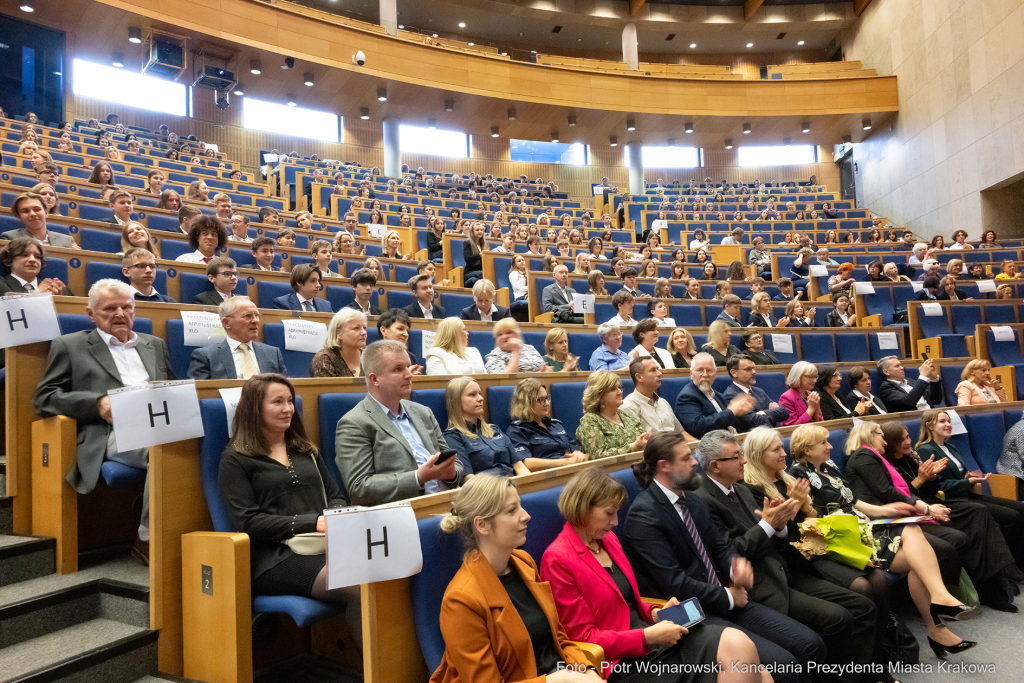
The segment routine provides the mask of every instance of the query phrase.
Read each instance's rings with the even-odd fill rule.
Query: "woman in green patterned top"
[[[589,376],[583,397],[584,414],[576,431],[576,437],[581,449],[594,459],[640,451],[645,448],[649,434],[643,431],[642,424],[626,412],[618,410],[624,401],[619,377],[613,371],[595,371]]]

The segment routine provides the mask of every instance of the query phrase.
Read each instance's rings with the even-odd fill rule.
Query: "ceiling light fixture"
[[[805,120],[802,124],[801,129],[803,133],[809,133],[811,128],[810,126],[810,122]]]
[[[753,47],[754,43],[752,42],[750,42],[746,44],[746,47],[749,48]]]
[[[29,13],[34,12],[33,4],[34,0],[23,0],[19,8],[23,11]]]
[[[843,143],[848,144],[852,143],[852,136],[848,135],[844,135],[843,138]]]
[[[732,139],[727,139],[723,142],[725,143],[724,145],[725,149],[730,150],[728,149],[733,149],[733,143]]]
[[[805,43],[804,39],[797,42],[798,46],[803,46]]]
[[[509,121],[515,121],[516,119],[516,109],[514,108],[509,108],[507,111],[507,116]]]
[[[751,129],[751,125],[748,123],[744,123],[742,127],[743,133],[744,134],[749,134],[752,132]]]
[[[872,126],[870,117],[867,117],[863,118],[862,123],[863,130],[871,130]]]
[[[255,75],[261,75],[261,63],[259,59],[250,59],[250,72]]]
[[[434,38],[438,38],[438,34],[437,33],[433,33],[432,36]]]
[[[244,85],[240,82],[236,84],[234,89],[233,94],[237,96],[244,96]]]
[[[473,42],[469,42],[468,44],[469,46],[473,46],[476,44]]]
[[[675,139],[671,138],[670,137],[667,141],[667,145],[670,147],[674,147],[675,145]]]
[[[292,94],[286,94],[286,102],[288,106],[293,107],[297,105],[296,99],[296,95]]]
[[[305,72],[303,77],[303,81],[306,86],[314,86],[314,78],[312,72]]]
[[[688,46],[692,49],[697,47],[697,45],[696,43],[692,43]]]
[[[499,130],[498,126],[492,126],[491,129],[491,138],[495,138],[499,137]]]
[[[128,27],[128,38],[130,42],[134,44],[138,44],[142,42],[142,33],[140,27]]]
[[[784,137],[783,140],[783,145],[787,147],[791,146],[792,142],[790,137]]]
[[[123,53],[117,52],[112,52],[111,63],[114,67],[121,68],[124,66],[124,57]]]
[[[454,99],[449,99],[445,100],[445,104],[444,104],[446,112],[454,112]]]
[[[378,101],[387,101],[387,93],[386,88],[380,86],[377,90],[377,97]]]
[[[627,131],[633,131],[636,129],[635,120],[633,119],[627,119]]]
[[[609,141],[609,145],[612,147],[616,147],[618,145],[616,136],[611,136]]]
[[[575,127],[577,122],[576,116],[575,114],[572,114],[568,115],[568,125],[571,127]]]
[[[559,135],[557,131],[551,134],[551,142],[554,143],[558,143],[559,141]]]
[[[370,118],[369,107],[362,107],[360,110],[360,119],[364,120],[368,120]]]
[[[690,134],[694,133],[693,132],[693,123],[688,121],[689,122],[685,122],[684,129],[685,133]]]
[[[465,28],[466,26],[467,25],[463,22],[459,22],[458,26],[460,27],[458,28]]]
[[[405,27],[404,24],[399,24],[398,27],[400,30],[404,30]]]
[[[428,118],[427,123],[428,129],[433,130],[436,128],[436,119],[432,118]]]

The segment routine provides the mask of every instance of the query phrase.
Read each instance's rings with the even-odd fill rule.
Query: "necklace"
[[[601,548],[599,544],[597,550],[594,550],[588,543],[586,546],[589,551],[596,556],[601,554]]]

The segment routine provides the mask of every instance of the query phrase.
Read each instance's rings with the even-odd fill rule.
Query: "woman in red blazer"
[[[559,619],[569,637],[603,646],[605,655],[603,676],[615,683],[706,683],[759,683],[772,680],[768,673],[733,671],[729,662],[760,663],[754,643],[738,629],[703,623],[688,630],[671,622],[658,622],[659,608],[641,599],[631,567],[612,528],[617,525],[618,510],[627,498],[623,486],[601,469],[593,466],[576,475],[564,488],[559,498],[559,509],[567,521],[561,533],[544,553],[540,572],[542,580],[549,582],[557,607]],[[660,664],[705,664],[708,670],[673,673],[638,670],[637,659]],[[725,664],[717,674],[711,668],[717,661]],[[665,606],[680,604],[674,596]]]

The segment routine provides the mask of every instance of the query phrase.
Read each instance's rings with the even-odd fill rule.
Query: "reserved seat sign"
[[[409,577],[422,571],[422,553],[418,526],[415,514],[408,501],[372,507],[353,506],[324,512],[328,545],[326,566],[328,571],[327,588],[331,589]]]
[[[200,411],[200,406],[194,380],[159,382],[108,391],[116,443],[119,450],[125,451],[185,440],[205,436]]]
[[[57,314],[55,310],[52,294],[26,294],[7,295],[0,299],[0,349],[45,341],[50,341],[61,335]]]

